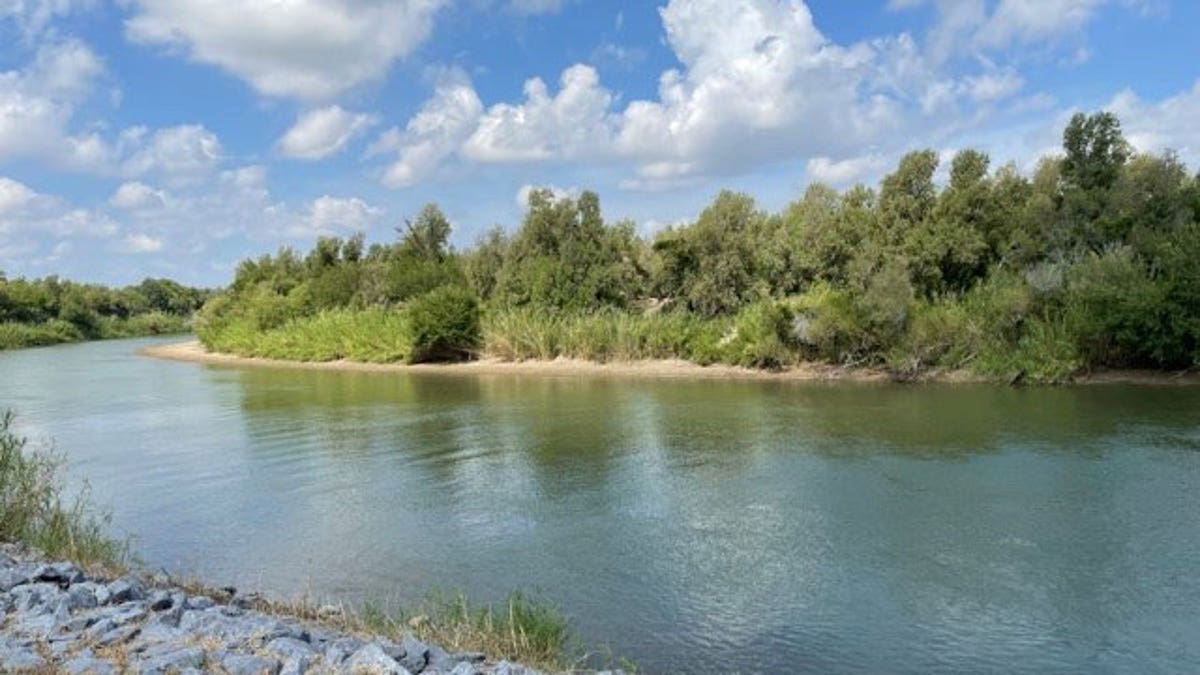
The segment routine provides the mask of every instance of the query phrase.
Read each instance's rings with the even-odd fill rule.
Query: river
[[[458,375],[243,369],[153,360],[134,353],[163,339],[104,342],[0,353],[0,406],[16,409],[20,431],[66,455],[75,484],[84,478],[145,563],[213,583],[253,587],[284,598],[404,603],[437,586],[491,601],[516,588],[535,589],[562,607],[589,645],[606,645],[650,673],[729,671],[781,673],[1200,672],[1200,388],[1122,385],[1056,388]]]

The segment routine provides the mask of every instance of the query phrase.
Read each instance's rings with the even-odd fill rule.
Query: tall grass
[[[12,429],[14,414],[10,411],[0,414],[0,540],[21,542],[37,548],[51,557],[68,559],[85,566],[121,570],[127,561],[127,545],[106,535],[108,517],[97,513],[88,500],[86,489],[72,499],[64,495],[61,479],[61,459],[49,452],[29,449],[25,438],[18,436]]]
[[[402,313],[381,309],[365,310],[332,310],[311,316],[292,319],[279,327],[262,331],[251,322],[239,319],[200,332],[201,339],[208,348],[215,351],[243,356],[299,361],[322,362],[344,359],[366,362],[395,362],[408,360],[413,350],[407,321]]]
[[[409,607],[392,608],[370,603],[359,612],[347,614],[343,621],[345,627],[398,638],[408,631],[414,633],[421,639],[452,651],[486,653],[490,658],[514,661],[533,667],[557,672],[582,662],[585,657],[579,637],[573,630],[567,617],[554,605],[536,596],[515,591],[499,604],[475,604],[463,594],[433,591],[423,600]]]
[[[603,362],[677,358],[709,363],[717,361],[717,345],[728,328],[728,321],[700,319],[694,315],[679,313],[644,315],[612,310],[589,314],[561,313],[530,309],[513,309],[489,313],[483,321],[483,352],[489,356],[506,360],[548,360],[561,357]]]

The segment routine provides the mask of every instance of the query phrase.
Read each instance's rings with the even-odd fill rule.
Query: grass
[[[12,431],[14,416],[11,411],[0,414],[0,540],[21,542],[36,548],[50,557],[70,560],[91,569],[120,570],[128,563],[128,545],[107,536],[107,515],[97,513],[90,503],[86,489],[72,499],[64,495],[61,479],[62,459],[47,450],[29,450],[26,439]]]
[[[240,320],[223,323],[217,328],[201,330],[200,338],[210,350],[244,356],[299,361],[323,362],[344,359],[366,362],[384,363],[408,360],[413,351],[407,320],[402,313],[381,309],[366,310],[333,310],[310,316],[293,319],[277,328],[260,331],[250,321]]]

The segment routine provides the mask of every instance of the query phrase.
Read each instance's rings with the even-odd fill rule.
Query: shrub
[[[1163,365],[1155,350],[1167,331],[1166,287],[1149,278],[1142,264],[1136,260],[1128,249],[1116,249],[1089,258],[1071,268],[1067,274],[1067,288],[1064,304],[1069,329],[1086,364],[1127,366],[1146,365]]]
[[[413,299],[404,308],[411,337],[411,351],[406,359],[411,363],[440,360],[461,360],[470,357],[476,350],[480,341],[480,309],[478,299],[470,290],[460,286],[445,286]]]
[[[796,360],[799,353],[792,347],[796,339],[792,336],[792,313],[787,305],[770,299],[751,304],[738,313],[735,322],[735,332],[725,346],[725,359],[731,364],[758,368],[777,369]]]
[[[88,503],[86,491],[73,500],[65,500],[60,481],[61,461],[55,456],[45,452],[27,450],[25,439],[12,432],[13,413],[0,413],[0,540],[23,542],[39,549],[49,556],[67,558],[84,565],[102,565],[108,567],[120,567],[125,560],[126,546],[105,536],[106,518],[95,514]]]

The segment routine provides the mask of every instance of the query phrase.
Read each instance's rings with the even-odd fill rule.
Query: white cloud
[[[141,182],[134,181],[121,184],[107,202],[112,206],[119,209],[133,211],[165,207],[168,201],[168,196],[164,191],[155,189]]]
[[[1106,107],[1120,118],[1127,138],[1134,147],[1142,152],[1157,153],[1170,149],[1179,153],[1180,157],[1193,166],[1200,163],[1200,127],[1196,121],[1200,119],[1200,79],[1190,89],[1158,102],[1145,102],[1129,89],[1119,93]]]
[[[592,155],[611,144],[614,121],[609,112],[613,96],[600,85],[598,73],[590,66],[577,64],[568,68],[561,75],[559,92],[552,97],[542,79],[534,78],[525,83],[526,100],[519,105],[499,104],[492,106],[479,122],[478,127],[463,146],[465,157],[486,162],[529,161]]]
[[[104,69],[102,62],[84,43],[75,40],[44,44],[38,50],[32,62],[22,69],[0,72],[0,161],[20,157],[32,157],[53,165],[65,168],[94,170],[108,160],[108,149],[96,134],[73,135],[68,129],[76,110],[90,92],[94,80]]]
[[[318,235],[343,235],[366,229],[383,215],[380,209],[371,206],[359,198],[337,198],[326,195],[316,199],[309,206],[306,214],[289,225],[286,231],[289,236],[306,238]]]
[[[200,125],[179,125],[150,132],[141,127],[126,130],[121,136],[121,147],[133,150],[123,163],[123,171],[129,175],[138,176],[152,173],[178,181],[194,180],[209,173],[220,161],[222,149],[219,139],[211,131]]]
[[[838,187],[842,187],[860,182],[864,182],[883,173],[889,166],[889,159],[879,154],[869,154],[864,156],[835,161],[827,157],[816,157],[809,160],[806,165],[805,173],[807,178],[814,182],[819,182]]]
[[[530,194],[535,190],[549,190],[556,199],[573,198],[578,196],[581,192],[579,188],[575,186],[566,189],[553,185],[542,185],[524,184],[518,190],[515,196],[515,203],[518,208],[523,211],[527,208]]]
[[[312,110],[300,116],[294,126],[289,129],[279,142],[279,147],[282,154],[295,159],[314,160],[325,158],[339,152],[352,140],[376,123],[377,119],[374,115],[353,113],[337,105]]]
[[[158,252],[163,249],[164,245],[163,240],[141,233],[134,233],[126,236],[123,241],[124,245],[126,251],[132,253],[149,253]]]
[[[19,182],[6,177],[0,176],[0,216],[9,213],[14,213],[26,206],[36,198],[37,194],[25,185]]]
[[[95,0],[0,0],[0,20],[9,19],[15,22],[28,39],[32,39],[38,34],[45,30],[54,18],[67,15],[78,9],[87,8],[95,5]]]
[[[979,29],[975,36],[976,43],[986,47],[1005,47],[1011,44],[1028,44],[1052,38],[1062,34],[1078,31],[1088,23],[1101,3],[1101,0],[1001,0],[992,15]]]
[[[450,70],[442,73],[438,78],[433,95],[407,124],[404,130],[393,128],[384,133],[372,146],[368,154],[396,153],[399,157],[383,174],[383,183],[391,187],[407,187],[415,184],[432,174],[443,160],[456,152],[460,145],[478,126],[483,106],[466,76],[460,71]]]
[[[126,33],[133,41],[164,46],[183,52],[193,61],[217,66],[248,82],[259,92],[273,96],[292,96],[311,100],[331,98],[361,84],[383,78],[394,62],[407,56],[429,36],[435,15],[445,0],[244,0],[236,5],[236,17],[230,17],[231,6],[209,0],[134,0],[136,14],[126,21]]]

